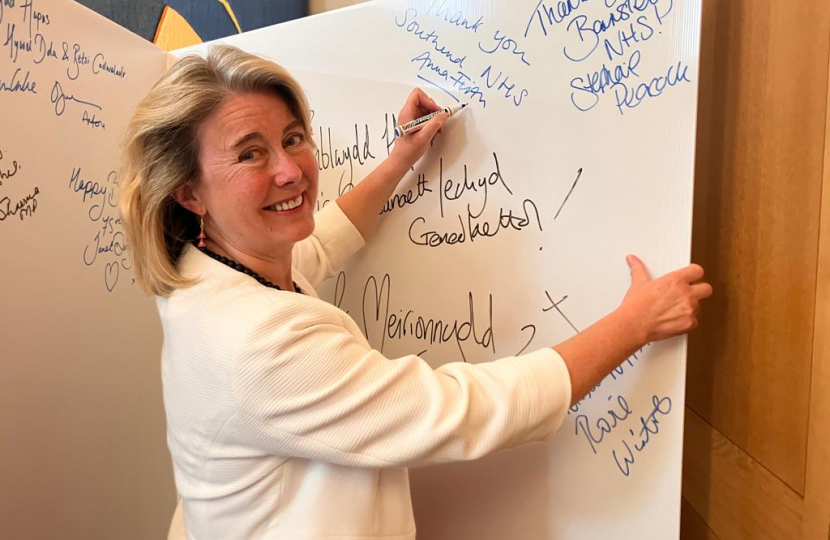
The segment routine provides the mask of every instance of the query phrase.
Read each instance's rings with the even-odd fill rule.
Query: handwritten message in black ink
[[[22,169],[22,165],[15,159],[7,158],[5,153],[0,148],[0,186],[2,186],[11,179],[15,177]]]
[[[475,314],[475,301],[472,292],[468,293],[469,314],[466,320],[437,318],[415,313],[413,309],[395,308],[392,302],[392,280],[388,273],[379,280],[373,275],[368,278],[363,289],[362,304],[362,320],[364,335],[370,340],[380,335],[379,351],[383,352],[387,339],[401,339],[407,336],[430,346],[453,341],[457,346],[461,357],[465,362],[467,358],[463,344],[476,346],[496,352],[496,345],[493,327],[493,302],[492,295],[488,295],[489,307],[489,322],[477,324]]]
[[[122,274],[131,269],[132,265],[127,250],[127,243],[120,218],[117,212],[119,189],[117,173],[112,170],[102,179],[87,176],[81,167],[74,167],[69,176],[68,189],[76,195],[76,199],[80,206],[85,209],[87,218],[96,225],[91,229],[91,236],[81,250],[81,260],[85,266],[101,269],[104,285],[109,292],[113,292],[121,279]]]
[[[16,217],[23,221],[35,215],[38,205],[38,197],[40,193],[39,187],[35,186],[29,193],[22,197],[14,199],[8,196],[0,198],[0,223],[10,218]]]
[[[90,92],[89,85],[79,84],[90,78],[107,78],[120,81],[128,79],[128,71],[115,53],[94,50],[81,41],[66,37],[75,34],[66,27],[62,27],[60,18],[49,11],[55,7],[42,0],[1,0],[0,5],[0,58],[7,58],[0,65],[0,94],[14,94],[18,100],[29,99],[49,103],[54,114],[67,121],[76,122],[92,131],[106,131],[108,118],[95,95],[82,95]],[[87,90],[77,90],[83,86]]]

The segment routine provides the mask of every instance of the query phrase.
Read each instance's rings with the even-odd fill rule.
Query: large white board
[[[404,181],[383,217],[381,234],[323,294],[352,315],[375,346],[391,357],[416,352],[435,365],[453,361],[481,362],[558,343],[617,307],[629,283],[625,254],[639,254],[655,276],[689,263],[700,13],[698,0],[488,1],[404,0],[375,2],[230,38],[225,41],[271,58],[291,68],[306,87],[313,110],[323,205],[351,186],[388,154],[394,117],[410,88],[418,84],[442,104],[469,103],[467,110],[449,124],[428,155]],[[416,469],[411,474],[420,538],[663,539],[678,537],[686,342],[680,338],[648,346],[627,360],[571,412],[554,440],[495,455],[475,463]]]
[[[321,206],[355,183],[388,153],[396,113],[412,85],[420,85],[441,103],[469,102],[468,111],[448,125],[426,158],[407,176],[383,217],[380,236],[322,293],[353,316],[375,346],[391,357],[415,351],[435,365],[451,361],[481,362],[560,342],[617,306],[629,283],[624,254],[639,254],[657,275],[689,262],[700,0],[426,1],[375,2],[238,36],[228,41],[280,61],[296,72],[311,97],[321,173]],[[119,145],[125,124],[139,99],[167,67],[167,54],[67,0],[0,0],[0,119],[0,243],[5,261],[0,270],[2,357],[0,364],[0,493],[3,533],[18,538],[147,538],[162,535],[173,507],[172,476],[164,440],[158,361],[161,336],[151,300],[136,290],[115,206]],[[646,346],[574,408],[554,440],[498,454],[475,463],[416,469],[411,476],[419,538],[661,539],[678,537],[685,345],[684,339]]]

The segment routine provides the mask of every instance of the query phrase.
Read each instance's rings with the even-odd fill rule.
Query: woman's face
[[[313,210],[317,194],[318,170],[312,145],[306,139],[302,124],[292,113],[284,101],[275,95],[260,93],[233,94],[201,124],[198,134],[200,149],[200,179],[193,188],[193,195],[202,202],[207,213],[205,223],[207,238],[229,253],[240,252],[253,256],[271,258],[289,252],[294,243],[309,236],[314,229]]]

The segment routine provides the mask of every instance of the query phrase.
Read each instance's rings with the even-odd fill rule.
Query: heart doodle
[[[105,270],[105,283],[107,288],[109,292],[112,292],[118,281],[120,268],[118,262],[107,263]]]

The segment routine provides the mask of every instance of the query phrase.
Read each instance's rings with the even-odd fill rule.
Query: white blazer
[[[162,371],[169,444],[180,501],[168,538],[179,540],[291,539],[408,540],[416,538],[406,466],[476,459],[488,453],[547,437],[560,427],[571,399],[570,377],[562,358],[550,348],[482,364],[448,363],[435,370],[415,355],[390,360],[371,347],[354,321],[339,309],[318,299],[313,287],[332,275],[363,243],[359,233],[335,203],[317,214],[315,233],[295,249],[295,279],[306,294],[273,290],[189,247],[180,259],[180,270],[200,281],[157,301],[164,332]]]

